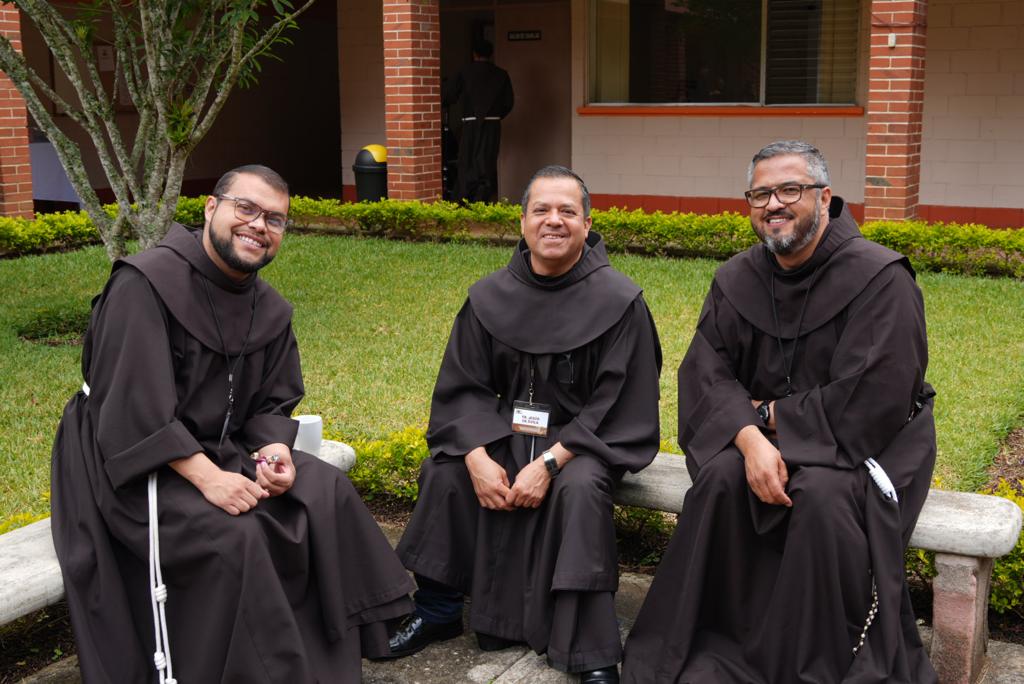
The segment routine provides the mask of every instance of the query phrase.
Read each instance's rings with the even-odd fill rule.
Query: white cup
[[[319,456],[322,441],[323,429],[323,422],[321,417],[317,415],[301,415],[292,417],[299,422],[299,426],[293,449],[303,451],[315,456]]]

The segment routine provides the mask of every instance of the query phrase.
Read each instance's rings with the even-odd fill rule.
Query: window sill
[[[762,117],[862,117],[866,111],[860,106],[775,106],[745,105],[582,105],[575,110],[579,116],[667,116]]]

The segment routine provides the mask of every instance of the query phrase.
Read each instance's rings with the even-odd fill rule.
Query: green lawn
[[[417,244],[348,238],[290,235],[277,261],[264,274],[294,305],[308,393],[299,411],[324,415],[327,429],[346,437],[378,437],[412,424],[425,424],[431,389],[452,320],[473,280],[507,263],[509,249],[467,245]],[[948,489],[970,489],[978,487],[1001,439],[1024,412],[1024,281],[923,274],[919,278],[927,303],[931,351],[929,378],[938,391],[939,482]],[[80,347],[48,347],[19,340],[13,330],[38,307],[66,306],[77,302],[83,309],[104,283],[110,267],[100,247],[76,252],[0,261],[0,282],[4,282],[0,311],[0,462],[0,521],[16,513],[45,511],[50,445],[64,403],[80,384]],[[670,260],[617,255],[612,261],[644,287],[662,339],[665,364],[661,381],[663,438],[674,441],[676,429],[676,370],[688,344],[706,288],[717,264],[702,260]]]

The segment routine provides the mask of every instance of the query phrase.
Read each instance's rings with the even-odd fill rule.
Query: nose
[[[563,217],[557,207],[553,207],[553,208],[549,210],[545,216],[545,223],[560,225],[563,221]]]
[[[775,191],[772,191],[768,203],[765,207],[765,211],[769,212],[777,210],[786,207],[786,205],[780,201]]]

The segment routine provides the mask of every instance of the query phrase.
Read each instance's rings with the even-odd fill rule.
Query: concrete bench
[[[65,596],[62,578],[52,541],[49,517],[0,536],[0,625],[9,623],[34,611],[59,602]],[[320,458],[346,472],[355,464],[355,454],[351,447],[340,442],[324,440],[319,454]]]
[[[1022,527],[1021,509],[1012,502],[998,497],[932,489],[926,501],[910,542],[912,547],[936,552],[936,575],[933,585],[933,628],[931,659],[943,684],[969,684],[975,682],[981,673],[988,640],[987,613],[990,580],[994,559],[1011,551],[1017,543]],[[649,467],[635,475],[626,474],[615,496],[616,503],[674,513],[682,512],[685,493],[692,485],[683,457],[661,452]]]
[[[987,644],[987,603],[993,559],[1009,552],[1015,545],[1023,525],[1020,509],[1010,501],[991,496],[931,490],[910,543],[913,547],[935,551],[938,574],[934,583],[933,634],[931,656],[943,684],[968,684],[975,681],[981,672]],[[0,625],[62,600],[64,589],[50,534],[50,520],[46,519],[0,536]],[[681,512],[685,493],[692,485],[682,457],[664,453],[658,455],[652,465],[637,475],[626,475],[616,494],[616,503],[675,513]],[[320,457],[347,472],[356,458],[350,446],[324,439]]]

